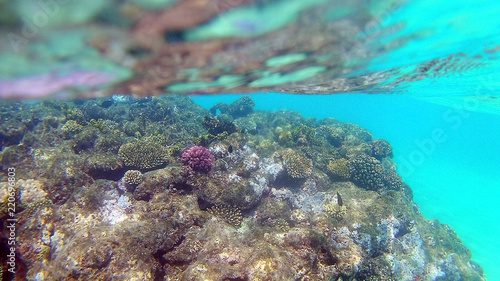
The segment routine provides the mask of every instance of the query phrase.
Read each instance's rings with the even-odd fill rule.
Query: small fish
[[[343,206],[343,202],[340,194],[337,192],[337,201],[339,206]]]
[[[232,153],[233,151],[233,146],[231,145],[229,145],[228,150],[229,153]]]

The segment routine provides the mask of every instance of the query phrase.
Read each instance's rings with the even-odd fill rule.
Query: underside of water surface
[[[290,1],[212,0],[199,4],[195,1],[155,1],[153,6],[137,1],[108,2],[90,1],[84,5],[48,1],[44,4],[29,0],[23,0],[6,6],[3,17],[6,28],[2,32],[0,64],[0,96],[4,98],[38,98],[49,96],[70,98],[122,94],[148,96],[167,93],[190,94],[209,94],[255,92],[275,92],[313,95],[343,93],[388,93],[411,94],[430,102],[454,106],[465,103],[477,103],[476,111],[498,113],[498,94],[491,90],[498,88],[498,22],[496,15],[500,8],[492,1],[460,1],[453,3],[426,1],[352,1],[348,2],[320,0],[308,1]],[[448,83],[449,78],[461,83]]]
[[[495,166],[479,161],[491,153],[491,163],[496,162],[498,151],[481,152],[481,143],[491,147],[498,134],[496,125],[486,126],[491,130],[469,142],[476,152],[468,154],[467,146],[454,143],[474,120],[495,120],[470,117],[474,114],[500,115],[499,5],[491,1],[424,1],[238,0],[4,1],[0,0],[0,116],[0,203],[0,259],[2,280],[436,280],[497,280],[492,251],[500,248],[491,236],[493,227],[470,231],[447,213],[443,198],[452,199],[471,209],[494,205],[489,201],[467,199],[471,189],[491,195],[478,186],[492,180],[460,176],[450,163],[468,163],[466,170],[494,174]],[[454,173],[469,186],[456,185],[456,195],[432,188]],[[459,215],[472,227],[473,216],[465,211]],[[477,240],[492,239],[490,252]],[[471,213],[489,215],[489,208]],[[349,94],[334,100],[328,95]],[[483,233],[483,238],[472,237],[472,233]],[[449,157],[459,150],[462,157]],[[415,134],[425,130],[425,137]]]

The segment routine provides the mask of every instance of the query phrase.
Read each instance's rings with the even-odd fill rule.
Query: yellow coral
[[[141,183],[143,179],[143,175],[140,171],[136,170],[130,170],[126,172],[123,177],[123,181],[129,184],[136,185]]]
[[[62,127],[61,129],[64,131],[69,132],[75,133],[79,132],[83,130],[83,126],[79,124],[78,123],[77,121],[73,120],[68,120]]]
[[[211,214],[221,219],[222,219],[229,224],[234,226],[236,227],[240,227],[242,222],[242,213],[240,209],[234,206],[222,205],[217,205],[208,209],[207,211]]]
[[[169,156],[169,152],[167,148],[155,142],[147,141],[140,141],[138,142],[130,143],[122,145],[119,150],[119,157],[122,158],[126,166],[132,166],[137,167],[141,169],[148,169],[153,168],[159,166],[163,164],[167,161],[167,157]]]
[[[349,178],[351,175],[350,169],[348,164],[348,160],[344,158],[343,158],[338,159],[329,161],[327,168],[328,171],[334,175],[345,179]]]
[[[39,252],[37,255],[37,259],[40,260],[48,260],[50,256],[51,248],[50,246],[45,245],[41,245]]]
[[[347,209],[345,205],[341,206],[335,203],[328,203],[323,206],[323,208],[327,214],[331,217],[338,219],[340,219],[347,213]]]
[[[279,135],[279,144],[285,146],[293,144],[293,139],[292,135],[290,131],[282,131]]]
[[[293,178],[306,178],[312,173],[313,165],[311,160],[295,151],[291,149],[285,149],[275,153],[275,156],[281,157],[284,166],[289,176]]]
[[[278,218],[272,221],[272,225],[278,229],[282,232],[288,232],[290,229],[289,223],[284,219],[282,218]]]

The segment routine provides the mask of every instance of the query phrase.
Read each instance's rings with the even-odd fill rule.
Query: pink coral
[[[213,156],[209,150],[204,147],[200,146],[195,146],[190,148],[183,152],[181,159],[182,162],[190,166],[194,171],[209,172],[212,166]]]

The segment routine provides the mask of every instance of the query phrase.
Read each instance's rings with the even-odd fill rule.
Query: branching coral
[[[129,184],[136,185],[141,183],[143,179],[143,175],[140,171],[136,170],[129,170],[124,174],[123,179],[124,182]]]
[[[136,167],[140,169],[148,169],[160,166],[166,162],[169,152],[167,148],[155,142],[149,141],[140,141],[137,142],[125,144],[121,146],[118,153],[120,158],[122,158],[126,166],[131,166]]]
[[[327,170],[335,176],[343,179],[347,179],[351,177],[351,172],[349,166],[348,160],[344,158],[339,158],[341,159],[337,159],[329,161],[327,168]]]
[[[240,209],[234,206],[222,205],[215,205],[207,210],[209,213],[221,219],[222,219],[229,224],[234,226],[236,227],[240,227],[242,222],[242,213]]]
[[[61,130],[65,132],[77,133],[83,130],[83,126],[79,124],[78,123],[77,121],[73,120],[69,120],[62,126]]]
[[[289,176],[293,178],[306,178],[312,173],[313,165],[312,161],[308,158],[291,149],[285,149],[275,153],[275,156],[281,157],[284,166]]]
[[[343,217],[347,212],[347,207],[345,206],[341,206],[336,203],[330,203],[323,205],[323,208],[328,215],[333,218],[338,219],[338,220],[343,218]]]

